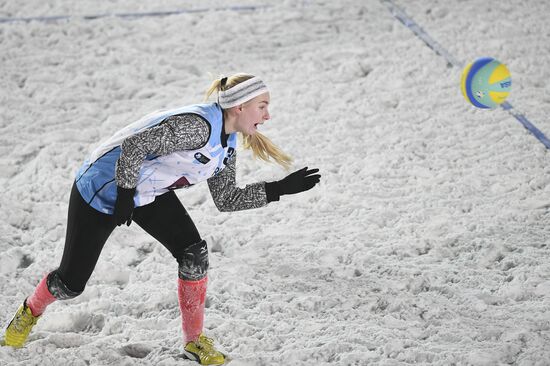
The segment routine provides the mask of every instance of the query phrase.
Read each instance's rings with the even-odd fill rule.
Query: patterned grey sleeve
[[[198,149],[205,145],[209,138],[210,132],[210,125],[200,116],[193,114],[182,114],[169,117],[160,124],[129,137],[124,140],[121,146],[121,154],[116,164],[115,177],[116,184],[123,188],[132,188],[136,186],[140,168],[147,155],[156,155],[161,156],[170,154],[176,151]]]
[[[265,182],[261,182],[248,185],[244,188],[240,188],[236,186],[236,152],[227,163],[226,167],[217,175],[212,177],[207,180],[211,194],[215,204],[219,211],[226,212],[236,211],[257,208],[267,205],[267,200],[265,188]]]

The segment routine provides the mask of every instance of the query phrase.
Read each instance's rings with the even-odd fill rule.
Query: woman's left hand
[[[124,223],[128,226],[130,226],[132,219],[132,215],[134,208],[134,199],[133,199],[136,189],[132,188],[128,189],[117,186],[117,198],[115,203],[114,212],[114,217],[116,225],[119,226]]]

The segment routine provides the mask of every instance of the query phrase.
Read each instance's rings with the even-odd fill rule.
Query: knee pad
[[[66,300],[74,298],[81,294],[84,291],[74,291],[68,288],[62,280],[59,275],[58,271],[54,270],[48,275],[47,280],[47,286],[50,293],[58,300]]]
[[[205,277],[209,266],[208,251],[206,241],[202,240],[199,242],[192,244],[185,249],[177,259],[179,266],[178,274],[179,278],[186,280],[197,281]]]

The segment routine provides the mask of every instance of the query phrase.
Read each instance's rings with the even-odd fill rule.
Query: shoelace
[[[14,328],[17,332],[21,333],[22,332],[26,329],[33,323],[34,319],[27,314],[24,309],[22,313],[17,315],[14,321]]]
[[[198,340],[194,342],[195,346],[199,349],[202,354],[203,357],[208,358],[213,357],[213,353],[216,354],[220,352],[216,350],[213,348],[214,340],[203,335],[201,335]]]
[[[201,341],[205,343],[209,346],[212,347],[214,342],[212,338],[209,338],[205,336],[201,336],[199,339],[199,341]]]
[[[214,340],[205,336],[201,334],[199,337],[199,339],[193,342],[197,349],[198,354],[200,358],[203,362],[208,362],[218,358],[220,355],[224,355],[213,347]]]

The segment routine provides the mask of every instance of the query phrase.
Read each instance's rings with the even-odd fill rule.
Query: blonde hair
[[[265,161],[270,162],[270,158],[287,170],[290,168],[292,160],[290,156],[285,153],[263,134],[257,132],[253,135],[246,135],[242,133],[243,143],[245,149],[251,149],[254,157]],[[223,91],[231,88],[253,77],[253,75],[245,74],[236,74],[227,78]],[[222,91],[221,79],[217,79],[212,82],[205,95],[205,102],[214,92],[218,92]]]

